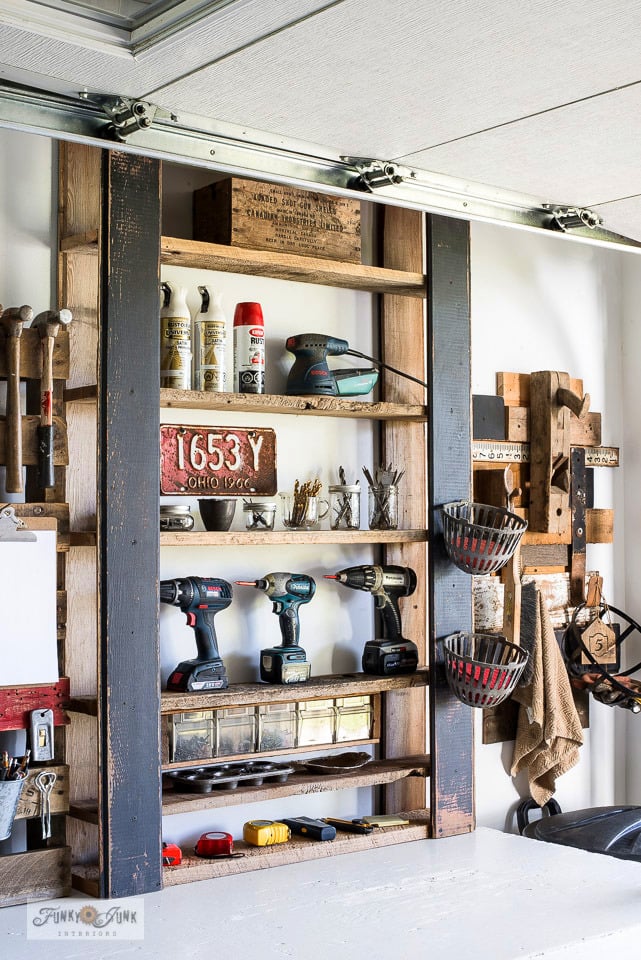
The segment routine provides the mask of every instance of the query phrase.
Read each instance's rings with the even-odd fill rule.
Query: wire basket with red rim
[[[463,500],[444,504],[441,508],[445,544],[448,555],[452,562],[463,571],[475,575],[485,575],[495,572],[507,563],[516,550],[527,527],[525,520],[503,508]]]
[[[501,635],[475,632],[458,632],[443,639],[446,676],[451,690],[461,701],[473,707],[487,708],[495,706],[508,698],[515,688],[528,660],[528,653]]]

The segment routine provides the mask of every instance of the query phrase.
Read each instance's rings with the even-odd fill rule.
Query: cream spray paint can
[[[227,390],[226,352],[227,338],[226,320],[222,307],[222,295],[206,286],[198,286],[201,299],[201,307],[194,317],[194,389],[209,392],[223,392]]]
[[[192,323],[186,300],[187,290],[170,282],[161,282],[162,304],[160,314],[161,324],[160,371],[160,385],[165,388],[182,389],[192,389]]]
[[[235,310],[233,334],[234,338],[234,392],[263,394],[265,390],[265,344],[263,315],[261,305],[254,302],[237,303]]]

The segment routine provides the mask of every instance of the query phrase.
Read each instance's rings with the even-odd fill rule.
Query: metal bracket
[[[603,224],[603,219],[591,210],[585,208],[569,207],[554,207],[551,205],[545,204],[542,206],[550,211],[552,219],[549,225],[550,229],[559,230],[565,232],[568,230],[580,227],[586,227],[593,229]]]
[[[402,183],[406,178],[400,171],[399,166],[390,161],[382,161],[374,159],[345,156],[341,156],[340,160],[355,167],[361,179],[354,186],[358,189],[362,189],[372,192],[377,189]],[[414,176],[413,172],[408,175]]]
[[[90,94],[84,92],[80,94],[81,99],[88,100],[98,105],[110,121],[106,131],[106,136],[124,143],[129,135],[140,130],[148,130],[156,118],[170,119],[175,122],[179,119],[176,115],[147,101],[133,99],[121,96]]]

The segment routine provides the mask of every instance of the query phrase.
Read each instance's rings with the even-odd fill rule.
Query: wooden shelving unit
[[[451,589],[451,569],[442,577],[443,559],[436,544],[428,565],[426,543],[439,529],[427,531],[424,517],[436,513],[435,504],[469,494],[469,474],[460,453],[469,442],[469,327],[467,225],[431,217],[426,248],[422,247],[425,220],[419,212],[387,208],[381,216],[385,253],[380,267],[218,246],[158,235],[154,233],[160,220],[160,164],[150,159],[63,145],[60,260],[61,294],[72,310],[95,321],[64,399],[81,427],[73,439],[77,451],[93,427],[98,450],[97,496],[90,502],[91,480],[79,480],[69,544],[85,585],[93,576],[99,587],[95,602],[99,670],[97,680],[85,679],[70,705],[84,757],[88,738],[96,752],[97,798],[86,782],[70,800],[78,848],[74,873],[80,889],[110,897],[155,890],[158,886],[473,829],[470,712],[452,698],[440,674],[422,669],[408,677],[352,676],[310,679],[302,700],[373,692],[384,700],[380,758],[361,771],[329,777],[293,775],[287,783],[202,796],[166,792],[158,803],[161,775],[158,715],[238,705],[301,700],[301,689],[238,683],[222,694],[158,694],[158,610],[136,589],[131,609],[122,603],[121,584],[158,581],[161,548],[307,544],[376,545],[382,562],[411,566],[418,574],[418,588],[404,612],[404,629],[418,644],[421,663],[435,658],[445,608],[453,618],[472,596],[467,584]],[[265,536],[247,532],[158,533],[157,442],[160,410],[179,415],[180,410],[366,419],[379,434],[381,458],[404,464],[413,502],[409,529],[394,531],[276,531]],[[335,398],[212,394],[158,389],[158,268],[160,264],[262,276],[369,292],[381,298],[381,348],[387,363],[429,382],[429,412],[422,386],[385,382],[381,402]],[[381,786],[387,811],[412,810],[410,826],[377,830],[371,837],[340,836],[333,843],[290,842],[285,849],[255,850],[237,846],[246,856],[224,863],[188,858],[183,868],[161,868],[161,816],[359,786]],[[432,713],[429,757],[425,752],[427,683]],[[428,445],[440,488],[427,490]],[[72,631],[76,647],[93,635],[81,622]],[[136,311],[137,350],[131,351],[131,309]],[[428,601],[437,608],[429,636],[427,628]],[[431,777],[431,804],[426,803],[425,777]],[[454,400],[447,395],[451,379],[457,381]],[[120,776],[124,762],[137,778]],[[442,278],[434,283],[442,257]],[[435,366],[434,346],[442,352]]]

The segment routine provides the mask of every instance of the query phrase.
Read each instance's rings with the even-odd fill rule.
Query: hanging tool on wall
[[[71,311],[65,308],[59,311],[45,311],[38,314],[32,322],[31,328],[38,331],[41,342],[42,368],[41,383],[41,418],[37,433],[38,443],[38,484],[43,489],[55,487],[54,465],[53,387],[53,356],[55,341],[61,328],[68,327],[72,319]]]
[[[309,333],[291,336],[286,341],[286,349],[295,355],[296,359],[288,375],[286,390],[287,395],[324,395],[331,396],[342,395],[355,396],[370,393],[378,379],[378,366],[428,388],[426,383],[383,362],[350,348],[347,340],[319,333]],[[341,356],[344,355],[356,357],[375,363],[376,369],[346,368],[330,370],[327,360],[328,356]]]
[[[260,656],[260,677],[264,682],[286,684],[308,681],[311,671],[311,663],[307,662],[306,651],[299,645],[300,629],[298,610],[300,605],[310,602],[315,593],[316,585],[314,579],[308,575],[275,571],[255,581],[236,581],[237,585],[252,586],[263,591],[273,602],[272,612],[279,616],[279,623],[282,639],[280,645],[262,650]]]
[[[584,418],[589,410],[590,399],[588,394],[580,394],[572,390],[569,374],[557,371],[538,371],[530,374],[530,500],[528,520],[530,530],[568,535],[571,523],[569,506],[570,488],[570,414],[580,419]]]
[[[375,597],[376,609],[383,615],[384,639],[371,640],[366,642],[362,658],[362,668],[365,673],[380,675],[407,674],[415,671],[418,664],[418,649],[413,642],[403,637],[401,620],[398,602],[399,597],[411,595],[416,588],[417,580],[414,570],[408,567],[363,565],[347,568],[324,578],[335,580],[350,588],[369,592]]]
[[[188,625],[194,629],[198,654],[196,658],[180,662],[167,679],[167,689],[174,691],[208,691],[214,689],[226,689],[228,685],[226,669],[218,650],[214,619],[218,612],[227,608],[232,602],[232,586],[226,580],[192,576],[182,579],[165,580],[160,582],[160,601],[179,607],[186,616]]]
[[[5,452],[6,468],[5,489],[10,493],[23,493],[22,462],[22,424],[20,390],[20,364],[22,326],[33,318],[33,310],[29,305],[18,307],[0,308],[0,322],[5,334],[6,368],[7,378]]]

